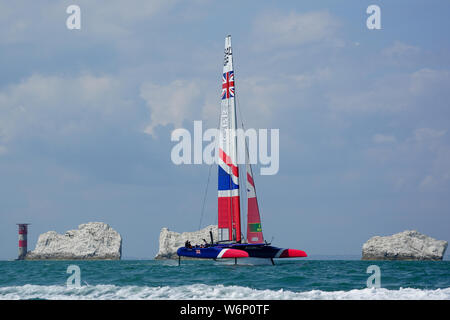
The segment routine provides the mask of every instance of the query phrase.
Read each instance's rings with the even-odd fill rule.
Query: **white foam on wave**
[[[450,288],[428,290],[409,288],[401,288],[397,290],[390,290],[382,288],[358,289],[347,291],[326,291],[316,290],[301,292],[296,292],[285,290],[261,290],[238,286],[232,286],[195,284],[191,285],[173,287],[167,286],[159,287],[137,286],[124,286],[106,285],[84,286],[77,288],[53,285],[49,286],[29,285],[20,286],[0,287],[0,299],[68,299],[72,300],[79,299],[111,299],[115,300],[126,299],[138,300],[145,299],[222,299],[239,300],[243,299],[256,300],[287,300],[291,299],[296,300],[409,300],[450,300]]]

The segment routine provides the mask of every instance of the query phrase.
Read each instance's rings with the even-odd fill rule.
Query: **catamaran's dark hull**
[[[232,248],[220,246],[212,246],[205,248],[196,247],[190,248],[182,247],[177,250],[177,254],[181,257],[181,256],[193,258],[213,259],[232,258],[244,258],[249,257],[248,253],[242,250],[237,250]]]
[[[244,244],[234,243],[232,244],[218,244],[210,246],[206,248],[195,247],[191,248],[182,247],[177,250],[178,257],[179,256],[194,258],[213,259],[234,258],[243,258],[247,257],[258,258],[286,258],[307,257],[307,255],[304,251],[295,249],[287,249],[275,247],[267,244]]]

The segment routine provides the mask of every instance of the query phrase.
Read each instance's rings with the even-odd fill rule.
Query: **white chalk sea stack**
[[[185,245],[186,240],[190,241],[192,245],[197,245],[204,244],[204,238],[209,244],[210,240],[210,230],[213,233],[214,241],[216,241],[218,236],[218,230],[217,225],[210,225],[198,231],[190,232],[176,233],[178,232],[171,231],[167,228],[162,228],[160,233],[159,244],[159,251],[155,257],[155,259],[177,259],[178,257],[176,252],[178,248]]]
[[[120,234],[107,224],[100,222],[91,222],[79,225],[78,229],[65,232],[65,234],[59,234],[53,230],[40,235],[36,246],[35,250],[28,252],[25,259],[28,260],[118,260],[121,258],[122,244],[122,239]]]
[[[408,230],[389,236],[376,236],[371,238],[363,245],[362,252],[362,260],[442,260],[443,257],[448,245],[447,241],[434,239],[419,232],[414,230]]]

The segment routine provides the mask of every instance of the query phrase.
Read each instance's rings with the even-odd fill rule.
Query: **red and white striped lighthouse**
[[[23,260],[25,257],[27,253],[27,243],[28,225],[30,224],[23,223],[21,224],[17,224],[19,227],[18,233],[19,237],[18,259],[19,260]]]

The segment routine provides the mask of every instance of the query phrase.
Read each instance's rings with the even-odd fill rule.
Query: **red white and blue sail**
[[[224,63],[223,68],[221,102],[219,146],[218,167],[218,218],[219,240],[241,241],[240,204],[239,189],[239,169],[237,163],[236,111],[235,102],[235,87],[231,41],[231,36],[227,36],[225,40]]]
[[[246,179],[247,197],[247,239],[248,243],[263,243],[264,241],[262,230],[261,221],[256,193],[256,189],[252,171],[251,165],[249,161],[248,150],[246,152],[246,167],[247,175]]]

